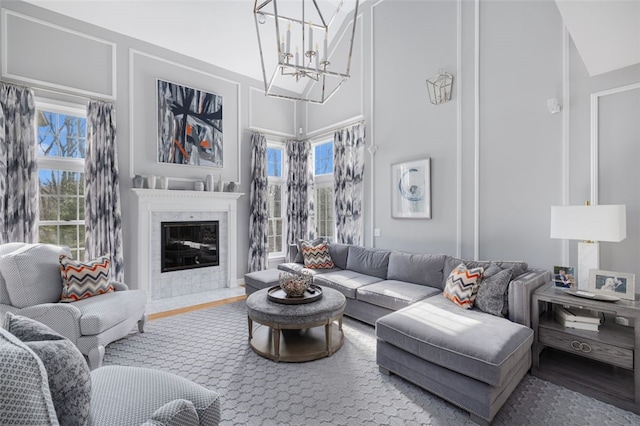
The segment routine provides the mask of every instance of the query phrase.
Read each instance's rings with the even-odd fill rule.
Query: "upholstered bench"
[[[249,295],[256,291],[278,285],[279,281],[279,275],[282,271],[275,269],[268,269],[244,274],[245,290],[246,295]]]
[[[389,375],[390,371],[459,406],[470,413],[473,420],[481,424],[490,422],[531,366],[530,348],[533,340],[533,330],[504,318],[490,315],[474,309],[470,310],[460,308],[442,295],[435,295],[380,318],[376,323],[377,345],[377,362],[382,373]]]

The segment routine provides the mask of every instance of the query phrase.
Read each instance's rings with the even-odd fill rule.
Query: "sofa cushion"
[[[444,296],[459,306],[466,309],[471,309],[474,304],[480,282],[485,270],[481,267],[470,269],[467,268],[463,262],[457,268],[452,271],[447,279],[444,291]]]
[[[442,295],[436,295],[380,318],[376,323],[376,336],[380,339],[425,360],[494,386],[501,386],[515,366],[530,349],[533,339],[533,329],[512,322],[507,319],[487,314],[476,309],[468,310],[456,307]]]
[[[43,363],[47,372],[49,388],[57,416],[58,421],[63,425],[83,425],[88,422],[90,414],[91,383],[90,370],[81,352],[72,342],[38,321],[7,312],[4,327],[10,332],[33,350]]]
[[[338,270],[314,276],[314,283],[318,285],[330,287],[340,291],[346,297],[352,299],[356,299],[356,290],[360,287],[382,281],[380,278],[363,274],[352,270]]]
[[[442,290],[443,274],[444,263],[446,255],[423,255],[398,252],[391,252],[389,257],[387,279],[432,286]]]
[[[143,310],[146,303],[146,293],[141,290],[128,290],[108,293],[98,296],[80,300],[72,304],[79,309],[81,314],[80,321],[80,329],[82,336],[95,335],[107,330],[124,321],[131,318],[135,314]]]
[[[309,269],[305,268],[303,264],[293,263],[282,263],[277,266],[277,270],[293,273],[297,273],[305,271],[313,275],[322,274],[328,273],[329,272],[339,271],[343,270],[339,268],[321,269]]]
[[[75,260],[70,257],[62,254],[59,258],[60,266],[60,270],[63,282],[63,288],[60,302],[72,302],[115,291],[109,279],[110,267],[110,256],[106,255],[86,262]]]
[[[5,280],[7,291],[13,306],[20,308],[47,303],[54,303],[59,301],[62,290],[62,282],[60,274],[58,258],[62,254],[68,254],[68,250],[62,247],[48,244],[28,244],[0,258],[0,269]]]
[[[387,278],[387,272],[390,252],[382,250],[362,247],[360,246],[349,246],[346,269],[368,275],[377,277],[383,280]]]
[[[43,364],[35,353],[15,336],[0,326],[0,353],[2,357],[0,364],[0,418],[4,424],[59,425],[56,415],[49,388],[47,374]]]
[[[309,269],[333,269],[334,265],[329,252],[329,248],[327,243],[321,243],[317,245],[312,245],[306,242],[302,242],[302,250],[305,267]]]
[[[474,305],[484,312],[494,315],[505,317],[508,313],[508,299],[507,295],[508,287],[512,277],[513,272],[512,268],[501,270],[495,265],[491,265],[486,272],[478,290]],[[499,269],[493,274],[492,268]]]
[[[347,269],[347,262],[349,250],[350,245],[345,244],[329,243],[329,252],[334,263],[335,267],[342,269]]]
[[[441,293],[440,289],[433,287],[401,281],[390,280],[386,280],[380,282],[364,286],[357,289],[356,294],[357,299],[371,304],[393,310],[398,310],[407,306],[419,300]]]
[[[244,280],[246,285],[254,288],[258,290],[278,285],[279,281],[279,276],[281,271],[277,269],[268,269],[266,270],[256,271],[244,274]]]
[[[324,238],[316,238],[316,239],[309,241],[304,240],[302,239],[298,239],[297,244],[297,251],[296,256],[293,262],[294,263],[304,264],[304,260],[302,248],[303,243],[307,243],[314,246],[324,242]]]

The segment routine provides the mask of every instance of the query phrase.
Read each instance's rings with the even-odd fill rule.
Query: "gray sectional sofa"
[[[307,270],[314,275],[314,284],[333,288],[343,293],[347,300],[345,314],[376,327],[377,345],[377,362],[382,373],[398,375],[468,411],[472,420],[480,424],[489,424],[531,366],[531,347],[533,340],[533,331],[530,327],[530,299],[532,292],[551,278],[548,271],[528,269],[526,262],[475,262],[444,255],[415,254],[330,243],[329,252],[336,267],[329,269]],[[507,317],[489,314],[478,309],[463,309],[445,297],[443,291],[448,276],[461,262],[470,267],[483,266],[487,271],[491,266],[496,272],[511,268],[513,274],[503,301],[508,302]],[[245,275],[246,294],[277,284],[280,271],[296,272],[305,269],[301,255],[295,261],[278,265],[278,269],[254,272]],[[294,257],[297,248],[292,246]]]

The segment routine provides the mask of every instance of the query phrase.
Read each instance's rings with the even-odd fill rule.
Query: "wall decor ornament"
[[[427,219],[431,219],[431,210],[430,169],[430,158],[394,164],[392,165],[391,176],[392,217],[397,218],[406,218]]]
[[[157,84],[158,130],[158,161],[162,163],[179,164],[223,168],[223,105],[222,96],[158,79]]]

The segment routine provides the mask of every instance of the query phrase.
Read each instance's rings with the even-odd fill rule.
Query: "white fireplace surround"
[[[136,270],[137,288],[146,291],[149,301],[203,291],[221,287],[237,287],[237,200],[244,194],[240,193],[184,191],[178,190],[131,189],[136,198],[137,234],[134,243]],[[220,266],[203,268],[192,270],[198,277],[186,277],[190,271],[179,271],[163,274],[160,280],[159,250],[159,235],[153,235],[159,226],[159,222],[174,218],[181,220],[220,220],[220,227],[226,226],[226,230],[221,229],[220,249],[222,253]],[[223,282],[200,285],[197,278],[207,274],[208,270],[212,281],[218,280]],[[176,288],[173,292],[167,286],[171,280],[176,280],[176,285],[180,285],[183,281],[190,285],[185,288]],[[158,245],[154,250],[153,245]]]

